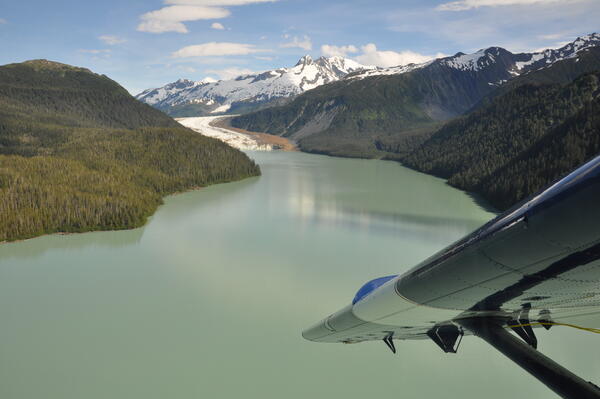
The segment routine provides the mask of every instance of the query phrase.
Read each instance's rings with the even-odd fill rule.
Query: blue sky
[[[183,77],[198,80],[207,76],[226,78],[240,73],[293,65],[303,55],[344,55],[363,63],[383,66],[422,61],[435,56],[474,51],[487,46],[498,45],[516,52],[557,46],[580,35],[600,31],[600,0],[402,0],[389,1],[363,0],[175,0],[23,1],[5,2],[0,8],[0,64],[43,58],[85,67],[110,76],[134,94],[148,87],[156,87]]]

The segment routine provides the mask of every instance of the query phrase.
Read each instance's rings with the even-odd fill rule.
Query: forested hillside
[[[202,136],[183,127],[166,115],[134,99],[120,86],[105,76],[94,74],[88,70],[43,60],[0,66],[0,241],[26,238],[48,233],[130,228],[142,225],[162,201],[162,196],[182,190],[259,175],[259,168],[246,155],[216,140]]]
[[[547,135],[534,145],[514,159],[488,176],[479,183],[475,190],[491,200],[494,205],[501,209],[505,209],[534,193],[539,191],[552,182],[566,175],[578,166],[600,154],[600,97],[597,93],[595,98],[583,106],[581,110],[567,119],[560,125],[549,131]]]
[[[505,209],[567,173],[599,152],[598,99],[600,92],[600,71],[583,75],[568,84],[523,84],[494,98],[481,108],[448,123],[440,129],[417,150],[401,160],[404,164],[418,170],[448,179],[449,184],[462,189],[483,194],[492,204],[500,209]]]

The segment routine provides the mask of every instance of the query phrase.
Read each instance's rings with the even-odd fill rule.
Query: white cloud
[[[0,18],[0,24],[6,24],[7,22],[7,20],[3,18]]]
[[[179,66],[179,69],[188,73],[196,73],[197,71],[197,69],[190,66]]]
[[[237,77],[241,75],[246,75],[255,73],[252,70],[245,68],[232,67],[230,68],[215,70],[206,70],[205,72],[219,76],[219,78],[223,80],[232,79]]]
[[[549,46],[545,46],[534,49],[528,51],[536,53],[542,52],[548,49],[557,49],[563,47],[572,42],[572,40],[564,40],[566,41],[561,41],[555,42]]]
[[[408,50],[399,52],[391,51],[379,51],[374,43],[370,43],[361,47],[362,54],[354,57],[355,60],[364,65],[374,65],[382,67],[388,67],[402,65],[406,65],[412,63],[422,63],[445,55],[441,53],[437,53],[435,56],[425,55]]]
[[[126,40],[114,35],[102,35],[97,38],[108,45],[113,45],[120,44],[126,42]]]
[[[180,22],[167,21],[163,20],[155,19],[151,19],[140,23],[137,28],[137,30],[142,32],[157,33],[172,32],[185,33],[189,32],[184,24]]]
[[[418,34],[438,45],[441,51],[454,54],[459,51],[469,53],[491,46],[501,46],[513,52],[521,52],[552,45],[555,41],[564,40],[597,31],[600,18],[600,8],[597,0],[583,0],[577,1],[565,0],[544,5],[534,4],[528,6],[484,7],[462,12],[438,11],[424,4],[414,9],[406,8],[388,11],[387,16],[389,23],[388,28],[392,31],[410,35]],[[541,39],[539,35],[558,33],[565,33],[564,38],[554,39]],[[427,54],[433,54],[437,49],[419,49],[418,51]],[[447,3],[453,0],[438,0],[437,3]]]
[[[577,36],[576,34],[572,34],[567,31],[562,32],[549,34],[540,34],[535,37],[543,42],[547,42],[543,46],[533,49],[530,48],[526,51],[537,52],[541,52],[550,48],[554,48],[554,49],[562,47],[572,42]]]
[[[373,65],[383,67],[387,67],[410,64],[411,63],[422,63],[435,58],[443,57],[445,55],[438,52],[435,56],[422,54],[408,50],[399,52],[393,51],[379,51],[374,43],[369,43],[359,48],[353,45],[338,46],[325,44],[321,46],[321,54],[326,57],[336,56],[347,57],[351,57],[358,62],[364,65]]]
[[[312,49],[312,43],[310,38],[306,35],[303,36],[305,37],[301,38],[294,36],[291,42],[284,43],[279,47],[286,48],[300,48],[304,50],[308,51]],[[284,38],[289,37],[289,35],[284,35]]]
[[[428,61],[434,58],[444,57],[444,54],[438,53],[434,56],[422,54],[408,50],[399,52],[393,51],[379,51],[374,43],[369,43],[359,48],[353,45],[338,46],[325,44],[321,46],[321,54],[326,57],[338,56],[345,57],[351,57],[358,62],[364,65],[373,65],[383,67],[387,67],[410,64],[411,63],[420,63]],[[351,54],[361,53],[356,55]]]
[[[92,54],[96,55],[101,54],[107,54],[111,53],[111,50],[109,49],[80,49],[79,52],[84,53]]]
[[[542,4],[540,5],[555,3],[563,3],[576,2],[581,0],[459,0],[441,4],[435,8],[436,10],[443,11],[462,11],[482,7],[494,7],[516,5],[523,5]]]
[[[561,38],[565,36],[563,33],[558,33],[554,34],[550,34],[540,35],[536,36],[540,39],[545,40],[555,40]]]
[[[278,0],[166,0],[164,4],[188,5],[203,6],[237,6],[250,4],[257,3],[263,3],[274,2]]]
[[[263,52],[267,52],[270,50],[260,49],[257,48],[253,45],[249,44],[225,42],[209,42],[202,44],[187,46],[176,51],[172,54],[173,57],[178,58],[195,57],[218,56],[241,55]]]
[[[181,33],[188,33],[188,28],[181,22],[211,19],[217,19],[224,18],[230,15],[229,11],[223,8],[214,7],[179,5],[174,5],[146,13],[140,17],[142,21],[137,28],[138,31],[157,33],[162,33],[171,31]]]
[[[221,23],[215,22],[211,24],[211,28],[217,30],[224,30],[225,28]]]
[[[349,53],[356,53],[359,51],[358,48],[353,45],[340,46],[330,45],[325,44],[321,46],[321,54],[326,57],[339,56],[343,57],[347,57]]]
[[[157,10],[146,13],[140,17],[141,21],[137,28],[138,31],[154,33],[174,32],[185,33],[189,32],[184,22],[225,18],[230,15],[230,11],[222,7],[225,6],[238,6],[256,3],[263,3],[276,1],[278,0],[165,0],[164,3],[169,6]],[[225,29],[223,28],[213,28],[216,29]]]

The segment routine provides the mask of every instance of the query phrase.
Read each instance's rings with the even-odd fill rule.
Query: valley
[[[265,132],[293,140],[302,151],[344,157],[388,159],[398,161],[409,167],[447,179],[449,184],[481,196],[501,210],[508,208],[561,177],[599,152],[596,117],[599,94],[597,82],[600,65],[600,35],[594,33],[580,38],[559,48],[533,53],[514,54],[500,47],[491,47],[472,54],[461,53],[429,62],[385,69],[377,68],[354,72],[335,82],[317,87],[293,98],[287,104],[231,117],[230,126],[245,130]],[[562,145],[569,150],[563,153],[557,149]]]
[[[600,399],[598,347],[600,328],[600,0],[186,0],[70,2],[27,1],[2,3],[0,19],[0,399],[361,399],[384,396],[407,398],[537,398]]]

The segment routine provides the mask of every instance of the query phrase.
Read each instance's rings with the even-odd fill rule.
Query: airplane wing
[[[496,344],[504,342],[516,346],[516,357],[542,355],[536,351],[537,341],[533,328],[564,324],[580,327],[600,323],[600,157],[597,157],[536,195],[500,215],[477,230],[400,275],[378,278],[367,283],[358,291],[350,304],[303,332],[303,337],[311,341],[353,343],[381,339],[395,353],[394,339],[430,339],[446,352],[455,352],[464,334],[475,334],[499,349]],[[563,397],[600,397],[600,389],[582,380],[573,392],[573,381],[560,381],[561,386],[567,385],[567,390],[550,386],[557,384],[556,375],[546,378],[555,381],[543,381],[538,371],[527,370]],[[510,330],[514,331],[524,342],[516,342]],[[517,361],[512,355],[500,349],[506,355]],[[528,358],[528,365],[536,361]]]

